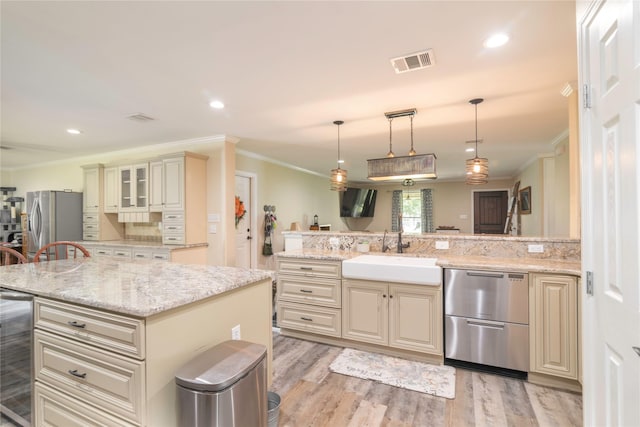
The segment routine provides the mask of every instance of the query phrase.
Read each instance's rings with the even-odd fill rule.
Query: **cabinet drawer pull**
[[[300,269],[303,270],[313,270],[313,268],[311,267],[307,267],[301,266]]]
[[[313,319],[312,318],[304,317],[300,317],[301,320],[308,321],[313,321]]]
[[[135,256],[138,258],[143,258],[146,256],[142,254],[136,254]]]
[[[300,292],[305,293],[313,293],[313,291],[304,289],[300,289]]]
[[[84,328],[86,327],[86,323],[79,323],[76,321],[68,321],[67,324],[73,327],[80,328]]]
[[[84,379],[85,378],[87,374],[85,373],[78,373],[78,370],[76,369],[72,370],[68,370],[68,373],[76,377]]]

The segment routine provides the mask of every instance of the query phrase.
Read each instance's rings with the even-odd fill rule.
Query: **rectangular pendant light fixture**
[[[367,160],[368,166],[368,179],[376,181],[401,180],[408,179],[436,179],[436,158],[435,154],[422,154],[422,155],[391,157],[372,159]]]

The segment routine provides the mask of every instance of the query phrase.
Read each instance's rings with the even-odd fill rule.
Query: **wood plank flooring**
[[[456,368],[456,399],[448,399],[406,390],[375,382],[346,376],[330,372],[329,365],[340,352],[342,348],[287,337],[274,333],[274,375],[271,390],[277,392],[282,398],[279,415],[279,427],[334,426],[466,426],[498,427],[503,426],[554,426],[565,427],[582,425],[582,402],[581,395],[531,384],[521,380]]]

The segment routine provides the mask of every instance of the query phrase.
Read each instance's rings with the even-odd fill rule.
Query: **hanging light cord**
[[[387,157],[394,157],[394,154],[392,150],[392,122],[393,118],[389,118],[389,152],[387,155]]]
[[[338,169],[340,169],[340,133],[340,126],[338,123],[338,153],[337,151],[338,157],[337,159]]]
[[[414,149],[413,136],[413,115],[410,116],[411,130],[411,148],[409,154],[411,156],[415,155],[416,153]]]
[[[478,144],[478,140],[477,123],[478,125],[477,116],[477,102],[475,105],[475,158],[478,158],[478,154],[477,150]]]

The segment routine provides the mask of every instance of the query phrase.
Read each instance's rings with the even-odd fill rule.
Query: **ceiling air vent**
[[[155,120],[154,118],[147,116],[142,113],[136,113],[126,117],[129,119],[134,121],[143,122],[147,122]]]
[[[424,51],[414,53],[400,57],[391,59],[391,63],[394,69],[397,74],[412,71],[429,67],[436,64],[432,48]]]

